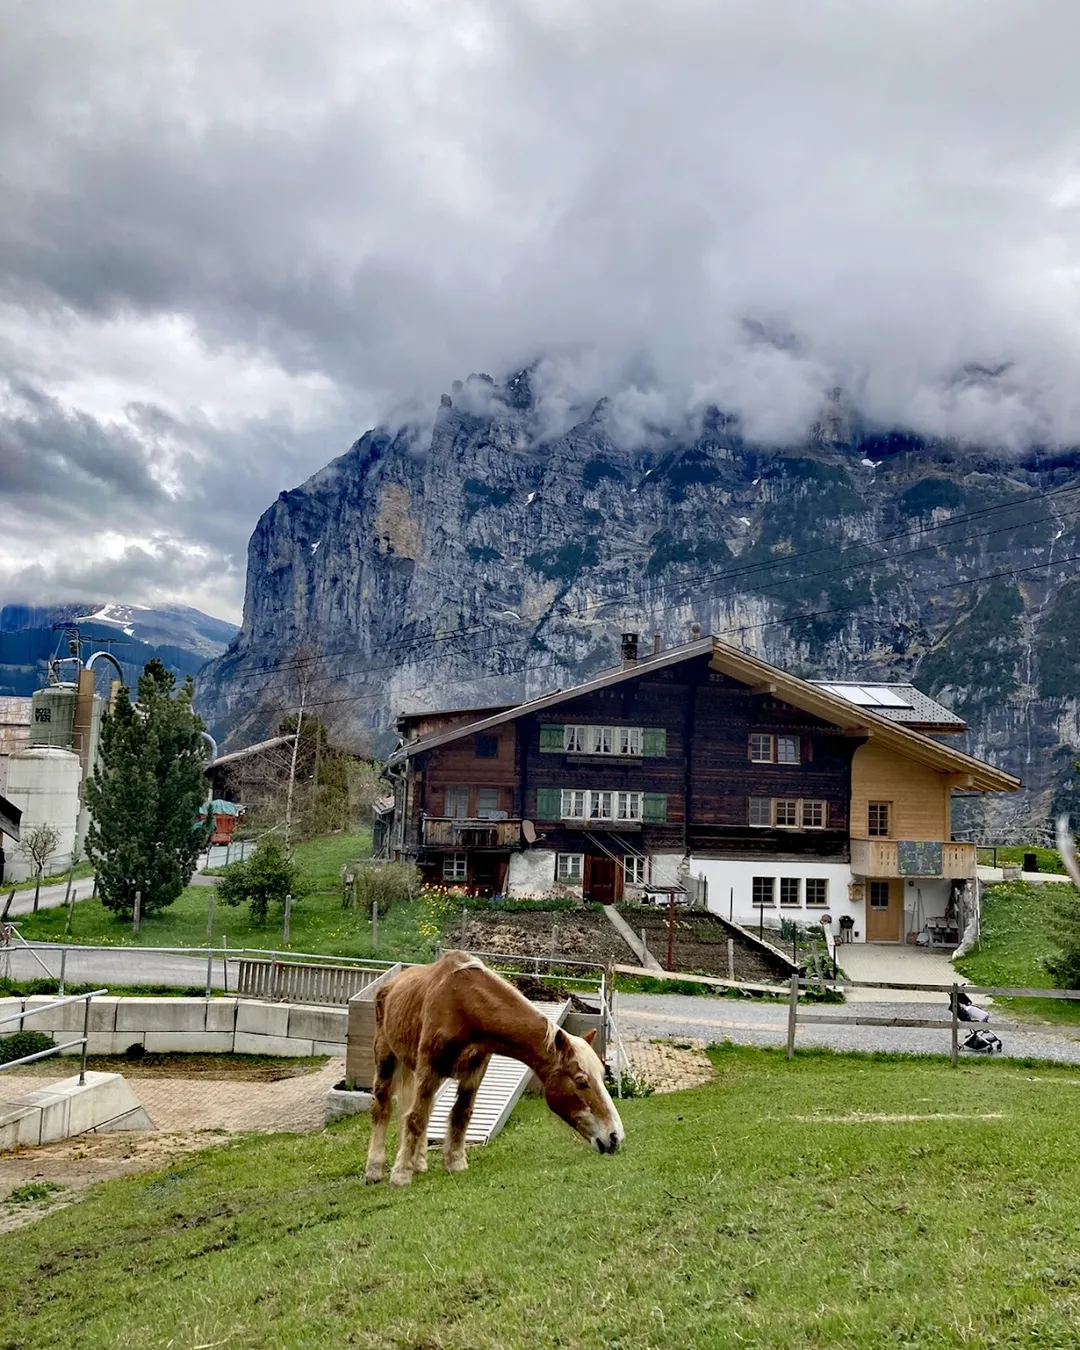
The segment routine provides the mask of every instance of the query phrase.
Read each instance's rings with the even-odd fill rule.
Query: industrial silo
[[[34,745],[9,757],[6,797],[23,812],[21,829],[24,840],[35,826],[46,824],[53,826],[59,837],[56,847],[48,861],[46,871],[54,874],[64,871],[70,866],[80,808],[81,767],[79,757],[72,750],[50,745]],[[14,881],[32,877],[35,869],[32,860],[18,847],[10,850],[4,879]]]
[[[52,747],[68,750],[72,748],[74,736],[76,693],[75,684],[55,684],[38,690],[32,695],[31,746]]]

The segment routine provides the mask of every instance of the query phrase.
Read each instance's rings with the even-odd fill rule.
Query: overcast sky
[[[836,382],[874,419],[989,442],[1080,441],[1080,79],[1080,5],[1068,0],[294,0],[7,0],[0,60],[0,599],[184,600],[226,618],[238,618],[247,538],[262,509],[398,407],[432,407],[456,377],[519,367],[544,352],[558,353],[557,376],[573,389],[625,388],[629,368],[648,386],[627,393],[622,406],[679,412],[713,399],[766,441],[797,435]],[[993,378],[961,375],[972,364],[1003,372]]]

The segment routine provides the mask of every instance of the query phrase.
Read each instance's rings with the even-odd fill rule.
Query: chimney
[[[662,634],[658,631],[653,634],[653,655],[654,657],[660,654],[662,645]]]
[[[691,625],[691,641],[697,642],[701,637],[701,629],[699,623],[696,622]]]
[[[622,669],[628,669],[636,665],[638,658],[638,633],[623,633],[621,639]]]

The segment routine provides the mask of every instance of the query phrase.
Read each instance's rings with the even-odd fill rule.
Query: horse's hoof
[[[392,1187],[408,1187],[411,1183],[412,1177],[411,1173],[400,1173],[395,1171],[390,1174],[389,1182]]]
[[[444,1159],[444,1170],[451,1173],[459,1173],[468,1169],[468,1164],[466,1158],[463,1153],[460,1157]]]
[[[382,1173],[380,1169],[379,1171],[367,1171],[364,1178],[365,1184],[370,1185],[379,1184],[382,1180]]]
[[[421,1173],[426,1172],[428,1168],[428,1163],[426,1158],[422,1158],[417,1160],[413,1167],[414,1172]]]

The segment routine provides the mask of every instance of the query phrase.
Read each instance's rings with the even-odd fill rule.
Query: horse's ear
[[[572,1049],[569,1039],[567,1035],[562,1028],[556,1028],[554,1039],[554,1047],[557,1054],[564,1058],[569,1057],[571,1053]]]
[[[597,1035],[596,1029],[589,1029],[582,1037],[586,1044],[592,1046]]]

